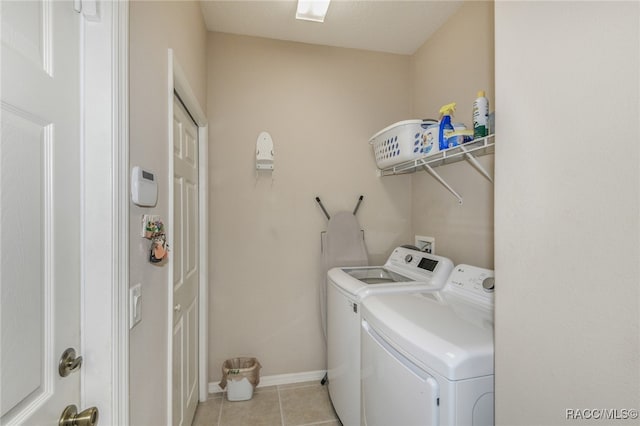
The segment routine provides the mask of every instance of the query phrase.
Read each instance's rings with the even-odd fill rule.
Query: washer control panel
[[[463,264],[455,266],[446,285],[445,290],[454,292],[462,296],[491,303],[493,302],[493,293],[495,286],[494,270]]]
[[[417,281],[429,281],[440,286],[444,285],[453,267],[453,263],[450,259],[432,254],[404,247],[397,247],[391,254],[386,263],[385,267],[393,271],[407,276]]]

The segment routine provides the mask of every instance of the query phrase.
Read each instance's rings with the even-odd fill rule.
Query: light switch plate
[[[141,292],[141,283],[139,283],[130,288],[129,303],[129,309],[130,329],[132,329],[135,325],[141,321],[141,305],[142,301]]]

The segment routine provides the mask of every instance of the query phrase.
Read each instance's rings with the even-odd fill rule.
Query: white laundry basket
[[[427,155],[435,153],[439,151],[437,136],[437,122],[434,120],[425,120],[415,119],[397,122],[383,129],[370,138],[369,143],[372,145],[376,162],[378,168],[383,169],[396,165],[400,163]]]

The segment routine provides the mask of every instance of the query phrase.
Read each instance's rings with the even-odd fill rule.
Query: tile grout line
[[[224,391],[222,394],[220,408],[218,418],[217,426],[220,426],[221,422],[223,408],[224,402]]]
[[[284,412],[283,410],[281,397],[280,392],[280,387],[276,385],[276,389],[278,397],[279,406],[281,418],[281,422],[282,426],[285,426]]]

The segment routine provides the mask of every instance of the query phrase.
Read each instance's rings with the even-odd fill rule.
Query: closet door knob
[[[79,413],[76,405],[68,405],[61,415],[58,424],[60,426],[93,426],[97,425],[99,416],[98,409],[94,407],[89,408]]]
[[[175,310],[173,311],[177,313],[181,311],[181,306],[180,304],[176,304],[173,309]]]

